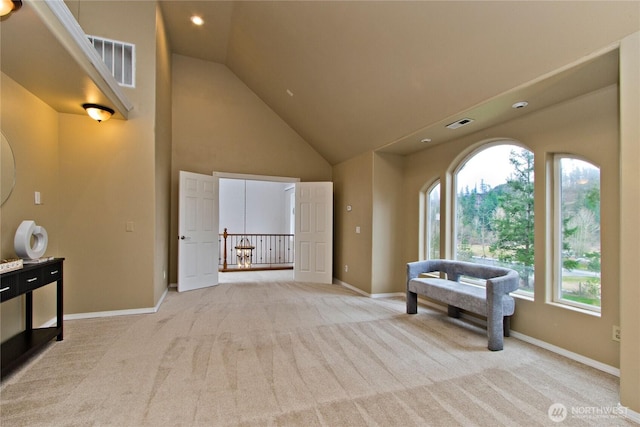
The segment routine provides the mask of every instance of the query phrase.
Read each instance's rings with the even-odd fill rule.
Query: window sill
[[[601,312],[578,307],[571,305],[558,302],[554,301],[550,301],[546,304],[556,307],[583,314],[591,316],[601,318]]]
[[[515,291],[510,294],[510,295],[516,298],[524,300],[533,302],[535,301],[534,296],[532,293],[520,291]]]

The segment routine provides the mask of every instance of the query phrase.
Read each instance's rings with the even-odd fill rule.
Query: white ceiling
[[[173,53],[226,64],[237,76],[326,159],[333,165],[370,150],[406,154],[426,148],[420,140],[427,137],[437,144],[616,82],[618,65],[615,41],[640,29],[640,2],[585,1],[577,2],[393,1],[389,2],[289,1],[178,1],[160,0]],[[59,111],[83,113],[79,107],[95,89],[87,78],[75,72],[68,55],[59,47],[47,46],[43,39],[51,38],[29,15],[27,6],[1,24],[2,70]],[[475,122],[453,132],[442,126],[465,116],[473,117]],[[205,19],[204,27],[193,27],[188,18],[197,12]],[[524,110],[512,110],[511,103],[525,98],[531,104]]]

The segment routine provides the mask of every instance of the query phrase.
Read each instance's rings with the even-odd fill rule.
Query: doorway
[[[263,176],[240,174],[217,173],[219,180],[219,231],[221,240],[219,265],[220,271],[220,283],[232,283],[246,281],[252,282],[293,280],[293,261],[295,222],[295,184],[300,180],[296,178]],[[250,250],[250,262],[240,266],[235,249],[243,237]],[[227,238],[223,237],[226,230]]]

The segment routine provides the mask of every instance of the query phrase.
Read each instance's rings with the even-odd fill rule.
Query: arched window
[[[568,155],[556,155],[554,161],[555,206],[554,215],[555,247],[555,260],[554,301],[560,303],[579,307],[594,311],[600,311],[601,276],[600,271],[601,257],[600,226],[600,168],[588,162]]]
[[[534,157],[531,151],[511,143],[505,143],[498,145],[492,145],[477,152],[460,166],[455,174],[455,191],[454,258],[477,263],[503,266],[515,269],[521,276],[521,290],[533,293],[534,233]]]
[[[426,236],[425,240],[426,244],[426,259],[437,259],[441,258],[440,245],[440,181],[438,180],[426,191]]]

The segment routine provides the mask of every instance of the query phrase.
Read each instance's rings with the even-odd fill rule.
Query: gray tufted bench
[[[417,294],[448,304],[448,314],[452,317],[459,317],[459,309],[486,316],[487,320],[488,348],[493,351],[503,350],[503,336],[509,336],[509,316],[513,315],[515,308],[515,300],[508,294],[518,289],[519,285],[519,276],[517,272],[511,269],[452,260],[428,260],[407,263],[407,298],[406,305],[408,314],[417,314]],[[461,275],[481,279],[486,279],[486,286],[482,287],[460,282]],[[427,277],[420,277],[421,273],[441,272],[446,274],[446,279]]]

